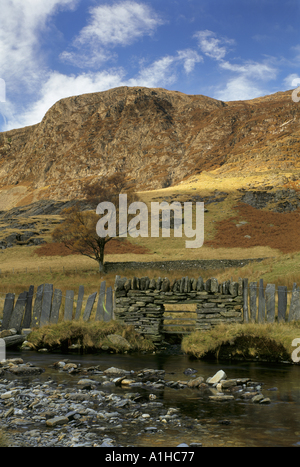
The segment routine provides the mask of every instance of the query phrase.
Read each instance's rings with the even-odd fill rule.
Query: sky
[[[99,92],[121,86],[135,86],[158,87],[194,95],[200,94],[224,101],[243,100],[297,88],[300,84],[300,38],[299,34],[300,0],[147,0],[1,0],[0,17],[0,132],[39,123],[52,105],[62,98],[93,92]]]

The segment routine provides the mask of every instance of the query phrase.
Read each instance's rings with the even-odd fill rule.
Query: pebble
[[[8,434],[12,433],[9,446],[14,447],[21,446],[46,447],[50,446],[63,447],[133,447],[132,441],[137,441],[138,435],[160,433],[168,429],[177,430],[179,435],[189,431],[196,421],[191,417],[183,416],[178,407],[166,407],[164,400],[160,401],[161,391],[166,387],[177,391],[192,390],[206,398],[208,404],[225,401],[232,403],[239,399],[249,399],[249,403],[268,404],[272,401],[261,394],[261,383],[253,382],[248,378],[227,380],[226,374],[221,370],[205,384],[203,376],[193,377],[192,369],[186,369],[186,375],[194,378],[180,381],[167,381],[163,370],[146,369],[135,372],[112,367],[104,371],[98,367],[83,368],[66,360],[50,366],[59,373],[65,372],[66,376],[72,379],[72,388],[65,384],[58,384],[53,376],[47,381],[40,381],[38,375],[45,370],[40,368],[36,373],[34,365],[26,364],[21,360],[0,362],[0,369],[4,372],[0,378],[0,425]],[[201,440],[190,444],[191,447],[201,447]],[[11,381],[4,378],[9,374],[14,375],[15,380]],[[97,375],[97,379],[82,377],[88,374]],[[76,370],[75,375],[67,375],[72,368]],[[28,367],[33,369],[32,375],[27,373]],[[188,447],[184,442],[177,446]],[[142,393],[137,392],[139,387],[143,389]],[[130,392],[131,386],[135,392]]]

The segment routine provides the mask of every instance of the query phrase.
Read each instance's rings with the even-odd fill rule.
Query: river
[[[236,363],[193,360],[184,355],[171,355],[153,354],[149,355],[131,354],[68,355],[58,354],[45,354],[28,351],[7,351],[7,358],[21,357],[25,362],[30,362],[47,370],[33,380],[38,381],[45,381],[50,377],[69,386],[77,385],[78,375],[69,375],[47,367],[56,361],[68,358],[72,362],[79,363],[84,367],[99,365],[102,370],[113,367],[136,371],[146,368],[165,370],[165,380],[188,380],[192,378],[183,373],[188,367],[197,370],[196,376],[203,376],[205,380],[221,369],[225,371],[228,378],[249,378],[262,384],[262,394],[271,399],[271,403],[267,405],[254,404],[248,400],[237,399],[233,401],[215,402],[201,395],[199,390],[186,388],[177,390],[166,387],[157,392],[157,401],[163,402],[165,407],[178,407],[182,416],[189,416],[192,420],[191,425],[183,432],[165,430],[163,434],[157,433],[154,437],[148,434],[142,434],[133,444],[141,446],[175,446],[180,443],[201,442],[203,446],[244,446],[248,447],[269,446],[300,446],[300,369],[299,365],[243,362]],[[133,388],[139,393],[141,388]],[[121,387],[114,390],[121,391]]]

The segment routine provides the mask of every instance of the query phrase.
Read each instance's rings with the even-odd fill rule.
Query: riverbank
[[[286,362],[293,363],[292,352],[296,349],[292,345],[293,340],[300,337],[300,323],[296,321],[288,323],[263,323],[221,324],[210,330],[204,331],[197,331],[187,335],[178,336],[166,335],[165,339],[159,347],[155,346],[152,341],[145,338],[135,331],[132,326],[124,326],[114,321],[108,323],[100,322],[93,323],[80,321],[70,321],[35,329],[30,333],[22,348],[44,351],[83,352],[99,352],[122,353],[138,352],[147,353],[157,352],[172,355],[183,353],[196,359],[207,358],[229,361],[255,361]]]
[[[187,354],[195,358],[211,358],[235,361],[251,361],[286,362],[293,363],[292,357],[292,353],[296,348],[292,346],[292,342],[300,337],[300,323],[297,321],[282,323],[260,323],[221,324],[205,332],[197,331],[183,338],[182,343],[182,350]]]
[[[47,325],[40,328],[35,328],[29,335],[23,346],[39,350],[43,349],[51,351],[59,349],[63,351],[74,350],[85,352],[90,351],[105,351],[109,350],[117,353],[121,353],[130,351],[135,352],[139,351],[142,352],[154,351],[156,347],[151,341],[145,338],[135,331],[134,327],[122,325],[114,320],[106,323],[102,321],[96,322],[86,322],[82,320],[76,321],[64,321],[57,324]]]

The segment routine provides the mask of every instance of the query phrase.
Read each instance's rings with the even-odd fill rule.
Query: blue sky
[[[0,23],[0,75],[6,86],[5,102],[0,102],[0,131],[26,126],[40,122],[49,108],[61,98],[92,92],[97,92],[124,85],[132,86],[160,87],[189,94],[201,94],[225,101],[249,99],[295,88],[300,85],[300,39],[299,34],[300,0],[174,0],[119,0],[1,0]],[[5,99],[0,80],[0,101]]]

